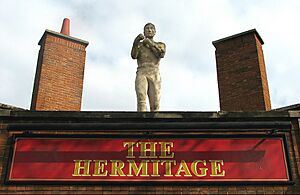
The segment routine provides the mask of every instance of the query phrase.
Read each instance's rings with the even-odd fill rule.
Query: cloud
[[[125,56],[116,61],[115,64],[106,64],[102,63],[96,64],[90,64],[90,68],[85,72],[84,90],[83,101],[83,107],[88,110],[118,110],[135,111],[135,93],[134,88],[135,70],[135,66]]]
[[[178,110],[185,111],[210,111],[219,109],[218,102],[216,75],[211,73],[210,74],[200,73],[191,69],[187,69],[185,64],[181,64],[175,61],[165,63],[164,65],[163,61],[161,65],[162,86],[161,110],[168,111],[174,111]]]

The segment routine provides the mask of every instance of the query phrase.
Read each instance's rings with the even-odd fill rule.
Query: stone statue
[[[164,57],[166,49],[165,43],[159,42],[154,42],[153,38],[156,32],[155,26],[151,23],[147,23],[144,27],[144,34],[139,34],[134,40],[131,52],[131,56],[133,59],[137,59],[137,63],[138,65],[136,74],[135,87],[137,98],[137,111],[143,112],[147,111],[146,104],[147,95],[148,95],[150,106],[150,111],[159,111],[160,103],[160,99],[161,79],[159,69],[159,65],[160,59]]]

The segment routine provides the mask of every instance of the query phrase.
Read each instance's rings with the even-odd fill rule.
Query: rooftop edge
[[[224,41],[226,41],[230,39],[236,38],[244,35],[252,33],[256,34],[257,37],[263,46],[264,42],[259,34],[256,29],[252,29],[241,33],[240,33],[226,37],[212,42],[213,45],[216,46],[216,44],[220,43]]]
[[[89,42],[84,40],[80,39],[70,36],[60,33],[50,30],[46,29],[39,42],[38,41],[38,45],[41,45],[42,44],[42,40],[43,40],[46,34],[49,34],[59,37],[69,40],[77,42],[82,44],[86,46],[90,43]]]

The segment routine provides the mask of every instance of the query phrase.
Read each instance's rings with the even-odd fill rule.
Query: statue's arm
[[[140,43],[140,41],[144,39],[144,38],[143,34],[139,34],[135,39],[133,43],[132,49],[131,51],[131,55],[132,59],[137,59],[138,55],[138,50]]]
[[[151,48],[155,55],[160,58],[163,58],[165,54],[166,50],[166,45],[164,43],[158,42],[160,43],[154,43],[152,48]]]
[[[135,44],[135,42],[132,47],[131,54],[132,59],[137,59],[138,53],[138,43]]]
[[[148,39],[145,39],[143,42],[143,43],[146,47],[150,48],[152,52],[153,52],[155,56],[159,58],[163,58],[165,54],[166,50],[166,45],[164,43],[160,42],[157,43]]]

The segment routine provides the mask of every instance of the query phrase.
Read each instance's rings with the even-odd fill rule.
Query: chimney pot
[[[61,30],[61,32],[59,33],[70,36],[70,20],[68,18],[64,18]]]

